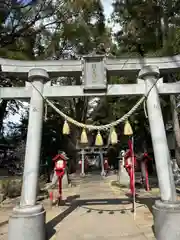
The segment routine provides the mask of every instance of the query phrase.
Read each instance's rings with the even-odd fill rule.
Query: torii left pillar
[[[25,161],[23,179],[23,183],[21,196],[20,205],[14,208],[9,220],[8,240],[12,240],[16,239],[21,240],[46,240],[45,217],[45,211],[42,205],[36,203],[38,181],[39,171],[40,158],[41,140],[42,131],[43,113],[43,97],[39,94],[43,92],[44,83],[49,79],[48,73],[42,69],[33,69],[29,71],[28,78],[33,84],[35,88],[33,88],[30,102],[29,119],[26,146]]]

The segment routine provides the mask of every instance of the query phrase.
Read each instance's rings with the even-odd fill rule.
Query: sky
[[[106,18],[107,21],[111,16],[111,14],[113,10],[112,4],[113,0],[101,0],[103,4],[104,8],[104,11]],[[119,31],[119,26],[116,25],[118,24],[113,25],[109,24],[113,31],[116,32],[118,29]]]
[[[104,11],[106,18],[107,21],[110,17],[113,10],[112,6],[111,3],[112,5],[112,0],[102,0],[102,1],[104,7]],[[7,127],[6,128],[8,121],[13,121],[11,122],[17,123],[19,122],[22,114],[23,114],[24,110],[22,109],[20,112],[20,114],[17,114],[9,116],[8,118],[4,120],[4,125],[6,129]],[[111,28],[112,26],[113,31],[115,31],[119,28],[115,25],[115,26],[110,25]],[[24,105],[27,106],[27,103]]]
[[[103,6],[104,4],[104,9],[106,17],[110,17],[111,14],[113,9],[112,8],[112,0],[102,0]]]

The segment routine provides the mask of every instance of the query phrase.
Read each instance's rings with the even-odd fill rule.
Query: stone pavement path
[[[47,225],[49,232],[49,239],[53,240],[54,239],[60,240],[61,239],[72,240],[76,239],[83,240],[103,239],[114,240],[119,239],[126,240],[130,239],[135,240],[155,239],[152,230],[152,226],[153,222],[152,215],[147,207],[146,207],[141,203],[137,203],[136,221],[135,221],[131,212],[132,204],[128,198],[117,190],[113,189],[112,188],[107,180],[103,180],[98,176],[91,176],[80,183],[82,184],[74,189],[74,194],[79,194],[80,197],[73,201],[69,207],[65,211],[58,214],[56,209],[56,217],[50,220]]]
[[[152,230],[152,226],[153,222],[152,215],[147,207],[144,206],[145,199],[139,199],[137,205],[136,219],[135,221],[131,212],[132,204],[128,198],[124,193],[115,188],[112,188],[109,183],[110,179],[103,180],[100,176],[95,174],[96,175],[90,175],[83,179],[75,177],[76,187],[64,190],[64,197],[67,198],[67,202],[65,206],[49,208],[45,200],[45,206],[47,213],[47,222],[48,240],[72,240],[76,239],[81,240],[91,240],[95,239],[104,240],[108,239],[109,240],[126,240],[130,239],[135,240],[155,239]],[[0,222],[7,221],[9,215],[12,209],[0,209]],[[0,240],[7,240],[7,235],[8,225],[6,224],[0,225]]]

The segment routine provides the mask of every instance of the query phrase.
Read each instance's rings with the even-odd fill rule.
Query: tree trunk
[[[174,135],[176,143],[175,150],[175,155],[177,162],[177,163],[180,168],[180,126],[178,116],[176,105],[176,99],[174,95],[170,95],[170,99],[171,105],[172,115],[173,127]]]
[[[0,105],[0,133],[2,133],[3,129],[3,121],[5,116],[7,104],[9,102],[6,100],[2,100],[2,103]]]

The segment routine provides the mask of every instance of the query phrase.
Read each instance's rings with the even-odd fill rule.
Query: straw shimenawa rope
[[[37,90],[46,103],[46,104],[50,106],[62,117],[68,122],[80,128],[86,129],[90,131],[94,130],[101,131],[111,129],[116,126],[122,122],[126,121],[140,106],[143,102],[145,105],[145,100],[146,100],[149,94],[152,89],[156,84],[158,80],[157,78],[157,80],[149,90],[147,94],[140,98],[137,102],[131,109],[130,111],[129,111],[123,116],[117,120],[112,122],[108,124],[97,126],[99,125],[90,125],[79,122],[70,117],[57,108],[52,102],[42,95],[42,94],[31,82],[32,87]]]
[[[128,119],[140,106],[144,101],[146,98],[146,96],[143,96],[132,108],[129,112],[128,112],[122,117],[115,121],[108,124],[98,126],[96,125],[90,125],[82,123],[79,122],[70,117],[57,108],[52,102],[45,98],[44,99],[47,103],[50,106],[62,117],[67,121],[72,124],[80,128],[86,129],[90,131],[95,130],[101,131],[113,128],[114,127]]]

